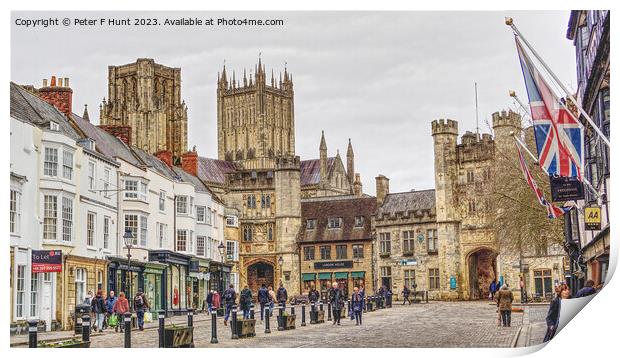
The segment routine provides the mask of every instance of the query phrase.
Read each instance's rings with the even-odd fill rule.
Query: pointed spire
[[[246,69],[244,67],[243,83],[245,88],[246,86],[247,88],[247,82]]]
[[[320,150],[325,150],[326,152],[327,148],[326,141],[324,136],[324,132],[322,129],[322,132],[320,144]]]
[[[352,156],[353,154],[353,150],[351,142],[351,139],[349,138],[347,153],[347,156]]]
[[[287,62],[285,62],[284,80],[284,82],[287,82],[289,79],[289,75],[287,69]]]
[[[271,75],[271,86],[274,87],[275,83],[274,76],[274,72],[272,68]]]
[[[226,82],[227,82],[226,68],[225,63],[226,61],[224,60],[223,68],[222,72],[221,81],[225,83]]]
[[[82,118],[87,121],[89,121],[89,116],[87,108],[87,104],[84,105],[84,110]]]
[[[339,149],[337,149],[337,152],[336,157],[340,158]]]

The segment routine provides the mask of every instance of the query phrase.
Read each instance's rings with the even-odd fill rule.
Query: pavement
[[[438,302],[432,301],[427,304],[418,304],[401,306],[399,301],[393,307],[363,314],[363,325],[357,327],[354,320],[343,318],[339,327],[326,320],[324,324],[309,325],[309,315],[306,311],[307,326],[301,328],[301,307],[296,305],[296,330],[278,331],[275,316],[270,319],[271,333],[266,335],[264,323],[260,321],[260,313],[256,311],[256,336],[232,340],[230,326],[224,326],[222,317],[217,318],[217,334],[219,343],[211,345],[211,318],[205,313],[199,313],[194,316],[194,343],[197,348],[215,347],[220,348],[252,348],[275,347],[305,348],[322,347],[375,347],[379,348],[398,347],[503,347],[528,346],[542,343],[546,328],[544,320],[548,306],[521,306],[524,312],[512,312],[512,327],[497,327],[496,306],[486,301],[452,302]],[[151,323],[146,323],[144,331],[132,331],[132,347],[154,348],[158,346],[158,325],[156,321]],[[102,333],[96,332],[91,333],[91,347],[124,347],[124,335],[108,330]],[[39,340],[74,337],[71,331],[38,333]],[[11,336],[11,346],[27,347],[28,336]],[[167,324],[187,324],[187,319],[184,315],[165,319]]]

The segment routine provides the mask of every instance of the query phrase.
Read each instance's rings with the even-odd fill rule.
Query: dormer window
[[[316,227],[316,223],[317,223],[316,219],[307,219],[306,228],[308,230],[314,230]]]
[[[364,223],[364,217],[362,216],[355,216],[355,227],[363,227]]]
[[[55,122],[51,121],[49,123],[49,129],[53,131],[59,131],[60,129],[59,124]]]
[[[338,217],[332,217],[328,219],[328,228],[330,229],[334,229],[341,228],[342,224],[342,218]]]

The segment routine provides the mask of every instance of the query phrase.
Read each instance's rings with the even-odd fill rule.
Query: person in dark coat
[[[409,299],[410,292],[409,288],[405,285],[402,292],[403,298],[403,306],[407,301],[411,306],[411,302]]]
[[[592,295],[596,293],[596,289],[594,287],[594,281],[592,280],[588,280],[585,285],[585,286],[576,293],[575,298],[585,297],[588,296]]]
[[[240,306],[243,312],[243,318],[245,319],[249,319],[250,317],[250,311],[252,300],[252,292],[247,285],[246,285],[242,291],[241,290],[240,299]]]
[[[391,288],[387,288],[385,292],[385,301],[386,307],[392,307],[392,300],[393,292],[392,294]]]
[[[208,312],[208,313],[210,316],[212,312],[213,298],[213,290],[211,290],[208,294],[206,300]]]
[[[140,331],[144,331],[144,316],[145,310],[150,309],[148,302],[144,294],[141,290],[139,290],[134,298],[134,309],[136,313],[138,323],[138,327]]]
[[[286,302],[288,298],[287,290],[284,287],[282,283],[280,283],[280,286],[277,292],[277,300],[278,302],[282,307],[284,310],[286,307]]]
[[[344,299],[345,299],[343,291],[339,288],[337,283],[333,281],[332,287],[329,292],[329,299],[332,305],[333,317],[333,325],[340,325],[340,320],[342,312],[341,311],[344,305]]]
[[[352,294],[351,301],[352,305],[351,308],[355,317],[356,321],[356,325],[361,325],[362,323],[362,314],[364,303],[364,298],[357,287],[354,287],[354,293]]]
[[[260,304],[261,317],[261,321],[265,320],[264,319],[264,315],[265,307],[269,302],[269,292],[265,284],[262,284],[258,291],[258,301]]]
[[[105,303],[103,296],[102,290],[98,290],[96,295],[91,301],[92,312],[95,314],[96,320],[96,331],[102,331],[105,319],[105,315],[107,311]]]
[[[319,300],[319,293],[316,289],[315,287],[312,287],[308,295],[309,303],[316,302]]]
[[[498,293],[497,298],[497,307],[500,312],[503,326],[506,327],[510,327],[511,321],[512,303],[514,299],[512,291],[510,291],[507,284],[504,284]]]
[[[490,298],[492,301],[495,297],[495,294],[497,290],[497,283],[495,279],[491,282],[489,289],[490,294]]]
[[[561,307],[561,301],[566,298],[570,298],[570,290],[566,284],[561,284],[556,287],[556,297],[551,301],[546,319],[547,329],[543,342],[547,342],[553,338],[557,330],[559,322]]]
[[[227,323],[227,322],[230,316],[230,315],[232,308],[236,301],[236,293],[232,284],[230,284],[229,288],[224,291],[223,296],[224,301],[225,305],[225,312],[224,323],[226,327]]]

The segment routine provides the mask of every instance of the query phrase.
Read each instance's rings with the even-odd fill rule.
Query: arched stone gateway
[[[247,267],[247,279],[248,287],[253,291],[251,292],[256,293],[263,283],[268,287],[271,286],[275,289],[274,280],[274,266],[267,262],[263,261],[259,261],[252,264]]]
[[[497,252],[488,248],[480,248],[473,251],[467,257],[469,285],[469,299],[474,300],[488,298],[489,294],[489,288],[492,281],[497,278]]]

